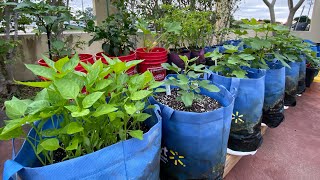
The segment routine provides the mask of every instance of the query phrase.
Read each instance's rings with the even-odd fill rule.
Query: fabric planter
[[[154,110],[150,110],[153,116],[148,119],[146,124],[151,128],[148,132],[143,135],[143,140],[134,139],[134,138],[111,145],[100,150],[80,157],[54,164],[41,167],[39,162],[34,153],[29,143],[25,142],[16,157],[12,160],[6,161],[4,167],[3,180],[7,180],[16,173],[18,173],[19,177],[24,180],[63,179],[108,179],[112,177],[112,179],[148,179],[157,180],[159,179],[160,161],[161,128],[162,124],[161,118],[158,113],[160,107],[156,107]],[[35,137],[35,131],[32,129],[29,134],[29,136]],[[48,121],[47,128],[51,127],[51,121]]]
[[[300,66],[300,62],[291,62],[287,64],[289,64],[291,68],[286,67],[286,74],[285,93],[285,97],[284,102],[285,106],[296,106],[296,96],[298,88],[299,74]]]
[[[202,89],[201,93],[217,100],[223,107],[211,112],[201,113],[178,111],[159,103],[152,98],[150,99],[151,103],[160,105],[161,110],[161,114],[163,121],[163,129],[161,163],[161,179],[222,179],[226,157],[227,144],[230,128],[232,112],[234,100],[231,94],[223,87],[218,85],[221,92],[213,93]]]
[[[304,57],[302,56],[300,57],[304,60],[300,63],[299,72],[299,76],[298,87],[297,92],[298,94],[302,94],[305,91],[306,87],[305,78],[306,80],[306,61]]]
[[[228,145],[229,150],[228,153],[238,155],[243,155],[254,154],[260,146],[262,142],[261,128],[262,114],[263,105],[264,101],[265,87],[265,77],[266,71],[262,70],[246,68],[248,78],[231,78],[218,75],[213,72],[209,78],[211,81],[222,85],[233,94],[235,98],[235,102],[233,111],[233,115]]]
[[[310,87],[313,82],[314,79],[317,75],[319,71],[318,69],[314,68],[307,67],[306,72],[306,80],[305,78],[306,87]]]
[[[283,67],[281,63],[277,62],[272,62],[274,63],[269,63],[269,68],[271,68],[266,71],[265,82],[265,96],[263,110],[263,117],[262,122],[266,124],[269,127],[274,128],[280,125],[281,121],[282,123],[284,119],[284,105],[285,83],[285,67]]]

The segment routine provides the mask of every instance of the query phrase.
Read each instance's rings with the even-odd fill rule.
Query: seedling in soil
[[[175,100],[182,102],[186,107],[191,107],[195,100],[199,100],[203,99],[203,96],[199,94],[202,88],[206,89],[211,92],[218,92],[220,91],[218,87],[210,83],[210,81],[200,79],[200,76],[208,72],[204,65],[198,65],[194,64],[194,62],[199,58],[197,57],[189,60],[187,56],[179,56],[184,62],[185,66],[183,70],[174,64],[170,64],[166,63],[162,64],[163,68],[173,71],[178,75],[169,77],[165,80],[165,84],[168,87],[173,86],[178,89],[178,95]]]

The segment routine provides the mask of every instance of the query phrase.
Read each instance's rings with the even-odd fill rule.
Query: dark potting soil
[[[57,150],[53,152],[53,163],[55,163],[62,162],[62,161],[66,156],[66,152],[62,149],[61,148],[57,149]]]
[[[191,107],[185,107],[185,106],[181,101],[177,101],[176,98],[180,96],[177,89],[173,89],[172,91],[171,89],[171,95],[166,95],[166,93],[160,93],[154,97],[159,102],[172,108],[176,110],[183,111],[192,112],[196,112],[200,113],[205,112],[209,112],[217,109],[223,106],[217,101],[216,100],[204,95],[200,95],[203,97],[199,100],[200,99],[195,99]]]

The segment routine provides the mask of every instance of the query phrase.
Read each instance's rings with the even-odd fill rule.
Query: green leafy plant
[[[135,60],[127,63],[116,59],[104,58],[109,62],[107,67],[100,60],[95,62],[93,65],[80,62],[87,71],[87,74],[75,71],[74,68],[80,63],[77,54],[70,59],[66,57],[55,62],[46,57],[44,59],[50,67],[45,67],[37,65],[26,65],[26,67],[36,75],[44,77],[49,81],[37,82],[17,82],[20,84],[43,88],[34,99],[27,99],[21,100],[14,97],[11,101],[5,101],[6,113],[11,120],[6,121],[6,126],[0,129],[0,139],[3,140],[25,136],[22,131],[22,127],[28,124],[32,126],[36,132],[38,137],[33,137],[27,136],[26,140],[30,143],[40,162],[44,165],[50,164],[78,157],[98,150],[113,144],[133,137],[134,138],[142,139],[145,128],[144,121],[151,116],[143,111],[153,106],[148,106],[148,98],[152,95],[153,89],[163,84],[154,80],[151,72],[147,71],[140,75],[128,76],[125,72],[132,67],[140,63],[142,60]],[[57,150],[66,154],[60,159],[53,158]],[[85,93],[80,92],[85,87]]]
[[[174,71],[177,75],[176,77],[172,76],[165,80],[165,84],[167,85],[171,85],[178,88],[178,94],[181,96],[176,97],[178,101],[181,101],[187,107],[191,107],[195,99],[200,99],[203,97],[199,94],[201,90],[200,88],[202,88],[206,89],[211,92],[219,92],[220,90],[218,87],[212,84],[207,80],[203,80],[199,78],[204,73],[209,71],[207,70],[206,70],[204,65],[198,65],[194,64],[190,65],[190,64],[195,62],[198,58],[194,58],[189,60],[187,56],[180,56],[180,57],[184,62],[185,66],[184,69],[182,69],[173,64],[172,65],[167,63],[162,64],[162,65],[165,69]]]
[[[173,21],[173,22],[164,23],[162,32],[159,36],[155,31],[151,31],[148,27],[149,23],[145,20],[141,19],[139,19],[137,26],[137,28],[141,30],[143,33],[143,37],[144,47],[147,49],[144,51],[149,52],[168,36],[168,34],[173,34],[177,36],[180,34],[180,30],[182,29],[181,24],[180,26],[181,23]],[[146,37],[148,36],[152,36],[150,37]],[[152,39],[150,40],[149,38],[150,38]]]
[[[46,33],[47,37],[47,41],[49,54],[50,59],[54,59],[56,60],[66,55],[65,53],[70,56],[74,53],[74,49],[70,47],[65,47],[66,44],[63,37],[63,32],[67,30],[76,29],[78,30],[82,28],[64,23],[72,21],[73,17],[68,8],[64,6],[58,6],[49,4],[44,1],[36,2],[26,1],[17,4],[16,10],[22,13],[27,14],[31,16],[33,21],[36,22],[37,28],[33,31],[35,31],[37,35],[41,35],[42,33]],[[67,48],[69,49],[61,53],[61,49],[65,49]]]
[[[94,41],[98,41],[103,40],[102,48],[105,54],[111,56],[115,57],[119,56],[128,55],[133,48],[134,48],[134,44],[132,40],[132,36],[135,36],[137,32],[137,29],[135,25],[136,17],[133,12],[128,12],[124,7],[118,4],[118,10],[116,13],[109,16],[106,19],[101,25],[97,26],[96,27],[93,23],[89,23],[86,29],[87,32],[94,33],[93,38],[88,42],[90,46]]]
[[[246,78],[247,71],[242,68],[243,67],[250,67],[250,63],[254,60],[255,60],[255,57],[250,54],[240,51],[239,53],[239,46],[227,45],[222,46],[226,49],[225,53],[221,54],[217,48],[215,51],[204,54],[206,55],[204,56],[210,58],[218,63],[214,66],[210,66],[212,67],[208,68],[212,71],[217,72],[223,75],[224,76],[229,77]]]

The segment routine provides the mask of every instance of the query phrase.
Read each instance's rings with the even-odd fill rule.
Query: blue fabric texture
[[[298,86],[299,76],[300,66],[301,62],[291,62],[287,64],[289,64],[291,68],[286,67],[286,74],[285,93],[285,98],[284,102],[286,106],[296,106],[296,95],[298,92]]]
[[[202,89],[201,94],[206,95],[218,101],[223,107],[220,108],[211,112],[199,113],[179,111],[173,109],[158,102],[153,98],[151,98],[151,103],[158,104],[161,109],[161,114],[163,121],[163,129],[161,163],[161,179],[222,179],[226,157],[227,145],[231,122],[234,100],[231,94],[223,87],[218,85],[220,92],[213,93]]]
[[[277,62],[271,62],[267,65],[271,68],[266,71],[265,82],[265,96],[263,110],[263,118],[262,122],[266,124],[269,127],[274,128],[280,125],[281,121],[282,123],[284,119],[284,105],[285,83],[285,69],[280,62],[276,61]]]
[[[306,80],[306,60],[305,56],[300,56],[302,60],[301,64],[300,62],[299,75],[298,87],[297,92],[298,94],[302,94],[305,91],[306,87],[305,78]]]
[[[7,180],[14,176],[17,172],[21,179],[28,180],[51,180],[62,179],[66,180],[71,179],[99,179],[103,180],[108,179],[139,179],[143,180],[147,179],[158,180],[160,171],[161,134],[162,122],[161,117],[159,114],[160,109],[157,105],[154,110],[148,110],[152,115],[147,121],[147,126],[150,125],[151,129],[143,135],[143,140],[133,138],[128,140],[119,142],[95,152],[73,159],[50,165],[39,167],[32,166],[39,163],[29,143],[25,142],[16,157],[12,160],[5,161],[3,179]],[[29,136],[34,137],[37,135],[33,129],[29,132]],[[49,122],[47,126],[51,126]]]
[[[228,145],[229,149],[236,151],[248,152],[257,150],[260,146],[262,142],[261,130],[262,112],[264,100],[265,86],[265,77],[266,71],[257,69],[249,68],[244,68],[247,72],[247,78],[234,78],[226,77],[213,73],[209,79],[213,82],[223,85],[228,90],[235,96],[235,102],[233,111],[233,115],[230,134]]]

